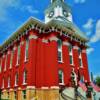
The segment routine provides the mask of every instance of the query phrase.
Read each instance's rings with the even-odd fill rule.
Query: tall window
[[[13,49],[11,53],[10,64],[10,70],[12,68],[12,64],[13,60],[14,51]]]
[[[4,71],[6,71],[7,63],[7,56],[6,54],[5,59]]]
[[[18,73],[16,73],[15,78],[15,86],[19,85],[18,84]]]
[[[22,91],[23,95],[23,100],[26,100],[26,90],[24,90]]]
[[[62,70],[59,70],[59,74],[58,72],[59,76],[59,84],[64,84],[64,74]]]
[[[62,41],[60,40],[56,41],[58,42],[58,62],[62,62]]]
[[[23,84],[26,84],[27,82],[27,71],[25,70],[23,74]]]
[[[2,80],[2,88],[4,88],[4,77]]]
[[[17,58],[17,66],[19,64],[20,60],[20,44],[18,47]]]
[[[82,58],[81,53],[81,49],[80,48],[78,49],[79,55],[79,62],[81,68],[82,66]]]
[[[27,37],[26,41],[25,54],[25,61],[29,60],[28,59],[28,53],[29,43],[29,39]]]
[[[0,64],[0,74],[2,71],[2,59],[1,57]]]
[[[8,78],[8,88],[9,88],[11,84],[10,85],[11,81],[10,76]]]
[[[73,54],[72,50],[73,48],[71,44],[69,47],[69,52],[70,60],[70,64],[74,65],[73,64]]]

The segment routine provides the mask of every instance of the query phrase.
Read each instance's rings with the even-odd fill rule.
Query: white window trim
[[[27,49],[27,41],[28,43],[28,58],[29,56],[29,40],[30,39],[26,40],[25,51],[25,60],[23,61],[27,62],[28,60],[26,56],[27,52],[26,47]]]
[[[4,71],[8,70],[7,69],[7,55],[8,57],[7,53],[5,56],[5,60]]]
[[[11,80],[9,76],[8,79],[8,88],[9,88],[11,84],[10,85]]]
[[[24,70],[23,77],[23,85],[26,85],[27,83],[28,82],[24,82],[26,81],[25,78],[26,74],[25,76],[25,72]]]
[[[58,52],[61,52],[61,61],[58,60],[58,62],[63,63],[63,58],[62,49],[62,45],[61,48],[58,48]]]
[[[80,68],[83,68],[83,63],[82,58],[82,54],[80,52],[79,59],[81,60],[81,64]]]
[[[73,49],[72,47],[70,52],[69,50],[69,56],[72,56],[72,64],[69,65],[74,65],[73,53]],[[69,46],[70,48],[70,45]]]
[[[2,90],[4,87],[4,77],[2,80]]]
[[[0,64],[0,74],[2,71],[2,59],[1,57]]]
[[[17,73],[15,76],[15,86],[18,86],[17,79]]]
[[[20,60],[19,53],[19,49],[21,49],[20,47],[20,43],[17,48],[17,59],[16,66],[20,65],[19,64],[19,58]],[[20,51],[21,51],[22,50],[20,50]],[[20,52],[20,54],[21,54],[21,53]]]
[[[59,63],[63,63],[63,59],[62,48],[62,43],[59,49],[59,46],[58,48],[58,52],[61,52],[61,61],[58,60]],[[59,41],[59,40],[58,39],[58,41]]]
[[[62,71],[62,83],[59,83],[59,85],[64,85],[64,74],[62,70],[58,70],[61,71]]]
[[[12,67],[13,61],[14,51],[13,49],[11,52],[10,64],[10,70]]]

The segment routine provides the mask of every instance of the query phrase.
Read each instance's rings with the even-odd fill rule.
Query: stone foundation
[[[14,89],[10,89],[8,92],[8,90],[4,90],[3,92],[2,99],[16,100],[59,100],[59,89],[54,89],[50,88],[46,89],[36,89],[32,87],[27,87],[26,90],[26,99],[23,98],[23,89],[19,88],[18,89],[16,92],[17,94],[16,95],[16,99],[15,99],[15,95],[14,91],[16,91]],[[9,91],[9,96],[8,94]]]

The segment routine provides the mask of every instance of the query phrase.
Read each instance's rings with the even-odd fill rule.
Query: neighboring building
[[[0,87],[2,90],[2,98],[10,98],[10,100],[33,100],[33,98],[37,97],[38,99],[36,100],[60,100],[59,97],[60,95],[59,90],[62,85],[64,85],[67,87],[73,87],[72,82],[71,73],[74,72],[75,79],[75,83],[78,84],[78,81],[81,79],[88,83],[90,82],[89,77],[88,66],[86,50],[88,46],[87,45],[88,40],[84,33],[80,31],[78,27],[73,23],[72,15],[70,7],[66,4],[65,4],[64,0],[51,0],[51,2],[50,6],[46,9],[45,14],[45,23],[33,18],[31,18],[18,30],[7,40],[5,42],[1,47],[0,50]]]

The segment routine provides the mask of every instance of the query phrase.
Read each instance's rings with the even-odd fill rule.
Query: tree
[[[100,88],[100,76],[97,76],[96,79],[96,83]]]

